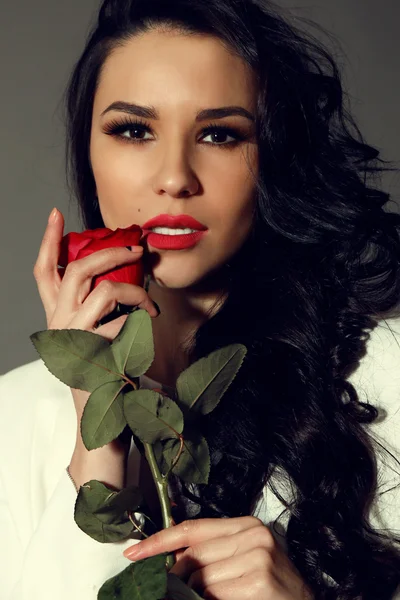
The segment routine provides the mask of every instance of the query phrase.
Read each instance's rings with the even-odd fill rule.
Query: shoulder
[[[0,375],[0,450],[1,456],[6,456],[11,447],[16,462],[28,463],[39,468],[40,463],[66,465],[72,454],[76,437],[76,416],[70,388],[49,371],[41,359],[20,366]],[[141,376],[141,387],[150,389],[160,384],[145,376]],[[2,466],[7,466],[4,460]]]
[[[3,441],[9,443],[13,439],[27,442],[32,436],[38,441],[44,442],[50,435],[57,433],[56,427],[69,431],[73,430],[75,437],[76,419],[70,388],[51,373],[41,359],[19,366],[1,375],[0,376],[0,449]],[[141,387],[150,389],[160,384],[145,376],[141,376]]]
[[[360,401],[368,403],[376,407],[380,413],[377,420],[366,427],[373,438],[400,461],[400,318],[382,320],[371,333],[366,345],[366,352],[357,368],[348,379],[354,385]],[[378,500],[373,509],[372,518],[374,525],[381,527],[400,528],[400,488],[391,489],[400,482],[399,478],[387,464],[385,454],[379,453],[377,457],[378,469],[378,483],[379,487]],[[267,483],[263,490],[263,498],[261,498],[255,514],[271,526],[284,509],[283,503],[275,496]],[[284,485],[277,481],[273,482],[285,498],[289,492]],[[285,531],[289,515],[285,513],[280,521]],[[282,537],[278,534],[277,541],[284,544]],[[393,467],[398,470],[398,464],[393,463]]]
[[[370,382],[373,388],[387,387],[388,384],[395,386],[400,380],[400,373],[398,369],[400,357],[400,317],[380,321],[375,329],[371,332],[366,345],[366,354],[361,360],[359,366],[353,374],[349,377],[349,381],[366,385]]]
[[[0,376],[0,389],[3,389],[8,386],[17,384],[20,387],[29,385],[29,381],[33,383],[38,390],[41,386],[45,391],[49,386],[56,390],[62,389],[60,387],[65,387],[63,383],[54,376],[47,368],[41,358],[34,361],[18,366],[5,373]]]
[[[375,528],[399,532],[400,528],[400,479],[399,475],[400,453],[400,318],[381,321],[371,334],[367,344],[367,351],[358,368],[349,379],[356,389],[360,401],[373,405],[379,412],[377,419],[365,427],[372,440],[377,459],[377,494],[370,513],[371,523]]]
[[[380,321],[378,325],[371,333],[367,345],[367,351],[358,368],[348,379],[356,388],[360,401],[369,403],[378,409],[379,415],[376,421],[369,426],[370,432],[388,444],[388,448],[400,458],[400,441],[398,435],[400,428],[400,318]]]
[[[44,416],[53,414],[65,403],[65,399],[70,397],[70,389],[54,376],[46,367],[43,361],[40,359],[17,367],[0,376],[0,401],[1,421],[4,425],[8,418],[17,417],[19,422],[30,419],[36,411],[44,412]]]
[[[50,483],[53,473],[57,473],[60,465],[70,458],[74,446],[76,427],[76,417],[73,405],[70,388],[57,379],[54,375],[50,373],[41,359],[16,367],[0,376],[0,454],[8,460],[2,459],[0,465],[3,478],[10,481],[16,477],[24,480],[37,478],[39,487]]]

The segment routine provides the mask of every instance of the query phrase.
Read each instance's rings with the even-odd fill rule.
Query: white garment
[[[125,549],[135,543],[134,539],[117,543],[101,544],[82,532],[74,521],[74,509],[77,493],[65,470],[73,454],[76,434],[76,415],[69,388],[50,373],[41,359],[13,369],[0,377],[0,527],[1,535],[0,558],[0,600],[97,600],[97,592],[105,581],[132,563],[121,554]],[[355,385],[360,398],[388,411],[385,420],[368,426],[370,433],[400,460],[400,319],[381,322],[372,333],[367,346],[367,354],[350,380]],[[372,512],[372,525],[377,528],[387,528],[400,536],[400,488],[388,492],[379,498]],[[266,485],[264,496],[254,514],[272,529],[272,524],[284,508]],[[138,482],[139,452],[132,443],[128,464],[128,484]],[[380,479],[383,491],[398,483],[400,479],[380,461],[378,456]],[[147,388],[160,387],[160,383],[143,376],[140,385]],[[278,536],[278,542],[284,545],[284,540]]]

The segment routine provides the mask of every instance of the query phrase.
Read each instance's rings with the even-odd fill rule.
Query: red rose
[[[62,240],[60,254],[58,261],[59,266],[65,268],[69,263],[87,256],[99,250],[112,247],[138,246],[142,233],[142,229],[136,224],[124,229],[117,228],[115,231],[108,228],[100,228],[92,230],[87,230],[81,233],[71,232],[65,235]],[[143,287],[144,283],[144,272],[142,259],[133,264],[123,265],[113,270],[93,278],[92,290],[103,280],[107,280],[138,285]]]

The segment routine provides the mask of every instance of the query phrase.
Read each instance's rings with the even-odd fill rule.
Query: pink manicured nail
[[[48,221],[50,224],[55,222],[57,218],[58,213],[57,208],[54,208],[50,214],[49,217]]]
[[[141,552],[140,543],[139,541],[136,545],[130,548],[126,549],[123,553],[123,555],[127,558],[131,559],[137,557]]]

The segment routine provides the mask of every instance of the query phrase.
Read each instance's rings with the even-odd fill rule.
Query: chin
[[[187,289],[192,287],[196,285],[202,278],[186,277],[182,274],[170,274],[158,272],[156,271],[151,274],[151,279],[158,287],[172,289]]]
[[[222,284],[221,271],[221,266],[209,265],[205,265],[202,269],[199,264],[197,270],[194,265],[178,265],[163,265],[160,263],[149,271],[151,274],[151,279],[158,287],[174,290],[184,290],[201,293],[210,292],[218,292]]]
[[[200,262],[205,262],[192,259],[194,258],[187,256],[168,256],[157,253],[148,253],[145,259],[145,272],[150,274],[152,280],[160,287],[175,289],[184,289],[193,286],[204,277],[208,273],[201,266]]]

